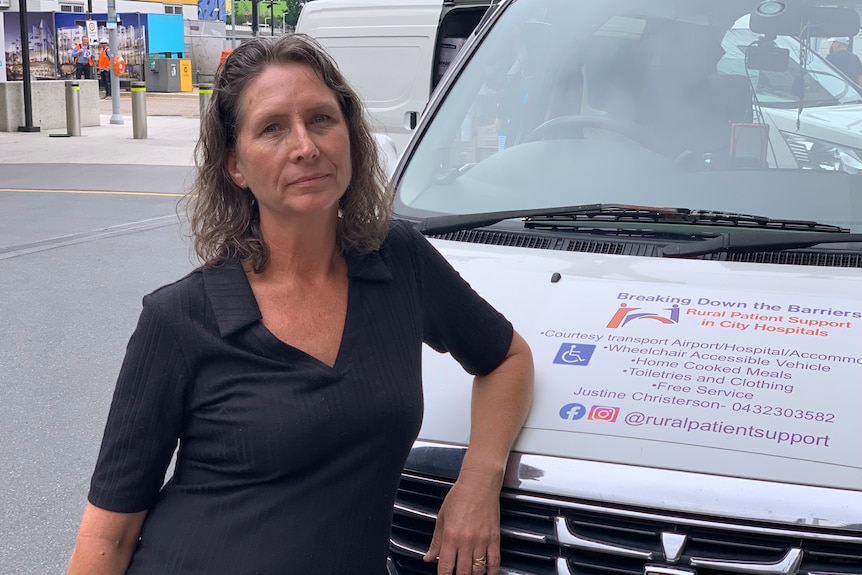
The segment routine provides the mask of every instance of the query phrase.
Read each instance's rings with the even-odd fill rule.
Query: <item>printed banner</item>
[[[862,399],[862,308],[857,301],[821,300],[814,297],[760,297],[754,292],[687,288],[646,283],[579,281],[577,297],[556,289],[538,322],[540,333],[530,335],[540,380],[527,427],[685,444],[833,464],[862,469],[862,452],[859,448],[862,426],[858,412]]]

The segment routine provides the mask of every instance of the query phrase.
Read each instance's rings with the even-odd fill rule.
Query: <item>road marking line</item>
[[[151,230],[179,223],[177,215],[166,215],[128,223],[111,226],[107,228],[83,232],[41,240],[25,244],[4,247],[0,247],[0,260],[8,259],[48,250],[117,236],[132,233]]]
[[[54,190],[32,189],[0,188],[0,193],[55,193],[78,194],[103,195],[127,195],[150,196],[182,197],[187,194],[181,193],[145,192],[115,191],[79,190]]]

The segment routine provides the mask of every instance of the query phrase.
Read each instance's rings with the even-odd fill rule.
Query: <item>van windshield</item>
[[[783,71],[757,70],[746,67],[746,51],[752,46],[761,41],[762,37],[747,28],[748,18],[744,17],[725,36],[722,42],[723,55],[717,66],[717,73],[725,75],[746,75],[750,78],[758,103],[763,106],[776,107],[798,107],[801,98],[803,107],[831,106],[862,103],[862,94],[859,87],[855,85],[814,50],[807,53],[805,70],[799,63],[802,47],[796,37],[778,36],[774,42],[777,47],[788,50],[790,58],[787,69]],[[804,90],[799,90],[799,78],[804,78]],[[816,40],[815,43],[824,44],[829,42]]]
[[[429,109],[430,122],[423,126],[395,182],[399,214],[416,217],[603,203],[661,206],[740,213],[837,225],[856,232],[862,231],[862,91],[819,53],[825,39],[786,35],[768,36],[747,29],[748,16],[762,3],[758,0],[516,0],[505,5],[488,33],[478,38],[465,66],[444,82],[441,105]]]

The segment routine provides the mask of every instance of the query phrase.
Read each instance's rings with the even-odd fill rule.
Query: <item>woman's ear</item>
[[[248,185],[246,181],[238,167],[235,152],[233,149],[229,149],[225,157],[224,165],[227,172],[237,186],[243,189],[247,189]]]

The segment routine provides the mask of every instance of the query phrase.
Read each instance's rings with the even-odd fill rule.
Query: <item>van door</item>
[[[390,136],[396,144],[398,153],[402,152],[410,138],[420,115],[429,98],[435,66],[435,44],[444,4],[443,0],[316,0],[305,4],[297,25],[297,32],[305,33],[317,39],[336,60],[342,72],[361,97],[371,117],[373,131]]]

